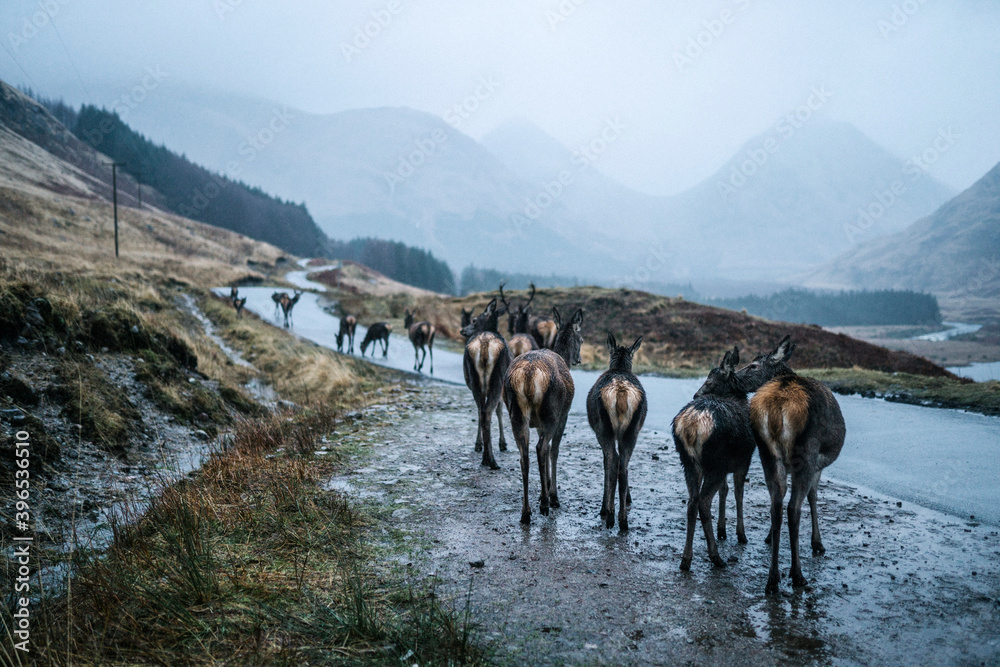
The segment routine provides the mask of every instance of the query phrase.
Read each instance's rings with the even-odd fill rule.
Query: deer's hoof
[[[765,588],[765,595],[773,595],[779,593],[779,582],[777,577],[769,576],[768,581]]]
[[[631,506],[632,504],[632,500],[631,496],[630,489],[629,489],[626,494],[626,506]]]
[[[727,540],[727,534],[726,530],[724,526],[720,526],[717,530],[717,540]]]
[[[527,525],[531,523],[531,512],[523,512],[521,516],[520,523],[523,525]]]
[[[474,450],[476,452],[480,452],[484,449],[482,443],[476,443]]]
[[[614,524],[614,513],[609,511],[605,518],[605,527],[610,530]]]
[[[620,519],[619,522],[619,528],[620,532],[627,532],[629,529],[628,521],[625,519]]]
[[[483,461],[482,465],[487,467],[491,469],[492,470],[499,470],[500,466],[494,461]]]
[[[559,508],[560,504],[558,498],[556,494],[550,494],[549,499],[549,506],[553,508]]]
[[[507,445],[505,441],[501,441],[499,444],[499,450],[503,452],[507,451]]]
[[[727,566],[726,562],[717,554],[709,555],[713,564],[716,568],[725,569]]]
[[[769,532],[766,537],[764,543],[770,545],[772,541],[772,536],[770,532]]]
[[[813,542],[812,547],[813,555],[820,555],[825,554],[825,548],[821,542]]]
[[[800,573],[793,573],[792,577],[792,581],[793,587],[799,588],[807,586],[808,583],[805,577]]]
[[[683,571],[689,571],[690,569],[692,558],[689,556],[687,556],[682,558],[680,565],[680,569]]]
[[[737,537],[739,545],[740,544],[747,544],[748,540],[745,534],[746,533],[739,533],[738,531],[738,537]]]

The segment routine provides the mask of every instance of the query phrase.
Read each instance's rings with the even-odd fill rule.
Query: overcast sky
[[[901,157],[910,157],[931,147],[938,131],[952,128],[956,143],[930,167],[933,174],[954,189],[964,189],[1000,160],[1000,2],[985,0],[691,1],[506,0],[490,3],[459,0],[290,1],[238,0],[1,0],[0,5],[0,78],[76,103],[95,100],[95,91],[134,86],[150,66],[170,75],[157,94],[168,95],[171,83],[192,83],[271,99],[316,113],[371,106],[406,106],[440,115],[478,90],[484,99],[460,128],[477,138],[508,119],[523,116],[571,147],[596,137],[608,119],[618,118],[627,129],[596,166],[625,184],[651,194],[672,194],[707,178],[752,137],[772,127],[787,112],[806,102],[813,87],[824,87],[832,96],[822,104],[822,114],[851,123]]]

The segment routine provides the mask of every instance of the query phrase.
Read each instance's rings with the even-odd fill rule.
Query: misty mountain
[[[886,288],[923,290],[945,295],[995,298],[1000,296],[1000,163],[972,186],[942,206],[932,214],[919,220],[900,232],[869,241],[846,253],[812,275],[807,282],[817,286],[864,286],[870,288]]]
[[[694,188],[671,197],[656,197],[633,191],[599,172],[588,160],[525,120],[508,122],[476,142],[433,115],[404,108],[360,109],[319,116],[262,101],[171,86],[132,111],[132,119],[144,132],[177,146],[209,165],[237,170],[239,177],[307,204],[324,232],[336,238],[375,234],[427,248],[454,266],[474,265],[530,273],[577,275],[583,279],[634,285],[704,279],[793,281],[861,241],[898,230],[935,209],[954,193],[917,168],[883,149],[851,125],[814,117],[803,123],[782,122],[750,141],[710,178]],[[857,227],[858,214],[891,195],[874,224]]]
[[[726,165],[697,187],[671,198],[669,219],[678,243],[687,248],[701,267],[717,275],[735,278],[746,275],[767,278],[788,277],[834,258],[860,240],[891,233],[934,210],[954,193],[918,168],[883,149],[850,124],[814,117],[797,128],[786,120],[746,143]],[[870,225],[857,226],[860,212],[869,209],[879,214]]]
[[[504,266],[529,273],[573,273],[586,266],[592,276],[613,274],[616,259],[637,253],[610,249],[605,236],[585,232],[557,196],[547,195],[544,182],[535,182],[511,171],[485,148],[434,115],[403,108],[360,109],[319,116],[258,100],[194,91],[175,86],[131,111],[128,120],[151,136],[174,145],[204,164],[298,201],[305,201],[320,226],[330,237],[379,236],[426,248],[452,265]],[[543,205],[536,211],[527,207],[540,197]]]

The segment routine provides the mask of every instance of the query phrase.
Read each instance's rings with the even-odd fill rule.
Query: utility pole
[[[138,208],[141,212],[142,207],[141,192],[141,174],[137,173],[136,177],[137,181],[137,190]]]
[[[117,180],[116,171],[118,166],[123,166],[124,163],[111,162],[109,166],[112,166],[113,176],[113,197],[114,221],[115,257],[119,258],[119,244],[118,221],[117,198]]]

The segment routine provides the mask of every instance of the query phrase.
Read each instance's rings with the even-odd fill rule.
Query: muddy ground
[[[686,497],[680,464],[668,432],[643,432],[630,467],[633,504],[628,533],[601,529],[598,515],[602,481],[601,452],[582,415],[570,416],[559,461],[560,508],[544,518],[537,511],[537,467],[532,453],[532,525],[520,526],[520,472],[513,438],[506,453],[498,453],[499,472],[481,468],[473,446],[476,429],[470,392],[463,387],[431,383],[414,385],[404,402],[374,406],[338,436],[341,441],[364,444],[348,472],[330,481],[330,488],[364,500],[386,514],[398,537],[386,537],[401,564],[419,578],[435,578],[461,609],[471,586],[471,616],[478,626],[476,641],[488,645],[500,664],[998,664],[1000,653],[1000,529],[968,517],[951,517],[836,482],[822,482],[820,509],[826,556],[809,556],[807,509],[803,514],[804,572],[811,586],[794,592],[787,577],[778,596],[763,595],[769,553],[764,543],[768,503],[759,464],[755,459],[746,493],[748,545],[736,544],[734,500],[729,496],[729,539],[719,547],[730,567],[715,570],[707,559],[703,536],[696,536],[695,559],[689,574],[678,570],[683,545]],[[785,578],[789,561],[786,531],[783,535],[782,564]]]

